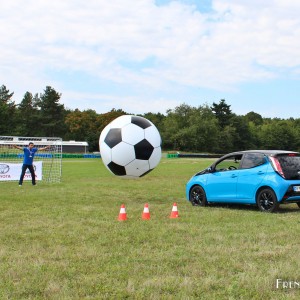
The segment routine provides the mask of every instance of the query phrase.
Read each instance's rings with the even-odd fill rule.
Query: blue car
[[[186,186],[186,196],[193,206],[205,206],[210,203],[226,203],[249,204],[257,205],[258,209],[264,212],[273,212],[277,211],[280,204],[285,203],[296,203],[300,209],[300,154],[297,152],[278,150],[246,150],[227,154],[219,159],[209,167],[195,174],[188,182]]]

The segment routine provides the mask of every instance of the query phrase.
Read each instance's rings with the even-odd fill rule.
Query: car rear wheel
[[[197,185],[193,187],[190,192],[190,201],[193,206],[206,206],[207,204],[207,200],[206,195],[204,190],[201,186]]]
[[[278,209],[279,205],[276,195],[272,189],[268,188],[265,188],[258,192],[256,200],[259,209],[263,212],[276,212]]]

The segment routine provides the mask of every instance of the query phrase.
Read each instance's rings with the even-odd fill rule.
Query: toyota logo
[[[5,164],[0,164],[0,174],[4,174],[8,173],[10,169],[9,165]]]

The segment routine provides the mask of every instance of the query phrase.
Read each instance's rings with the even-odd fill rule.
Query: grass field
[[[299,243],[300,211],[296,205],[281,206],[279,214],[260,213],[256,208],[235,206],[192,207],[185,199],[185,183],[197,171],[209,165],[211,161],[196,159],[164,159],[154,171],[139,180],[127,180],[112,176],[104,167],[101,160],[93,159],[63,160],[63,181],[59,184],[39,184],[35,187],[26,181],[22,188],[16,183],[1,183],[0,218],[0,299],[299,299],[300,288],[276,289],[276,279],[300,281],[299,263],[300,259]],[[152,220],[142,221],[141,216],[145,202],[149,205]],[[125,204],[128,220],[123,222],[117,221],[121,204]],[[169,218],[174,201],[178,204],[179,219]]]

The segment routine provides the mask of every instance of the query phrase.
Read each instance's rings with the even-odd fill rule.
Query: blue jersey
[[[24,153],[24,157],[23,164],[30,165],[34,164],[33,163],[33,160],[35,153],[39,150],[36,148],[29,149],[28,147],[24,147],[23,149]]]

